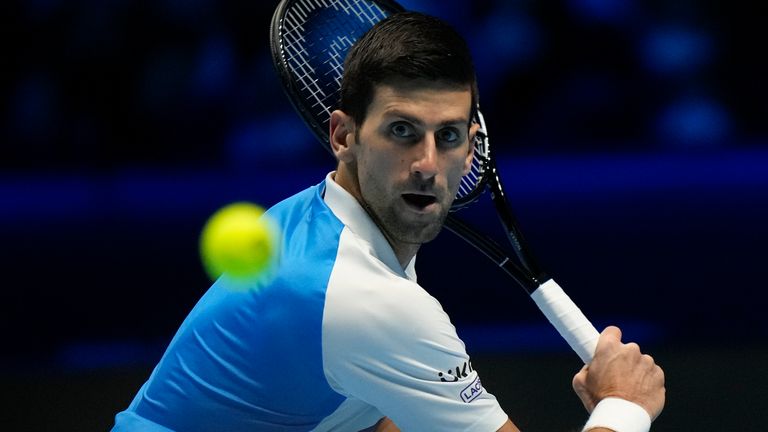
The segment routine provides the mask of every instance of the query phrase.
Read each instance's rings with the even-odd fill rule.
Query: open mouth
[[[436,197],[428,195],[412,194],[403,194],[402,196],[405,201],[410,205],[419,209],[423,209],[431,204],[437,202]]]

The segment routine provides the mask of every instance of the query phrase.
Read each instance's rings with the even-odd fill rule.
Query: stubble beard
[[[377,184],[369,184],[367,190],[363,193],[361,185],[361,203],[366,211],[390,242],[394,241],[406,245],[420,245],[435,239],[442,229],[445,220],[449,211],[451,202],[445,202],[444,197],[439,197],[440,207],[439,212],[428,219],[420,220],[412,215],[406,215],[407,209],[400,211],[401,206],[395,202],[402,199],[402,197],[387,190],[386,186]],[[372,201],[366,198],[375,197],[386,197],[387,195],[393,198],[380,201]],[[411,190],[418,189],[415,185],[411,185]]]
[[[386,237],[403,244],[416,245],[420,245],[426,243],[435,239],[442,229],[443,225],[448,213],[447,208],[441,208],[440,212],[432,219],[423,223],[407,220],[395,210],[393,206],[385,206],[377,208],[365,201],[363,204],[367,212],[384,233]]]

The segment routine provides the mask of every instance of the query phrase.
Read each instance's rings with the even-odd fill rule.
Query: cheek
[[[452,174],[448,180],[449,184],[449,186],[448,184],[450,190],[455,192],[458,188],[461,181],[464,175],[464,171],[462,170],[458,170]]]
[[[385,194],[393,180],[392,175],[392,165],[400,159],[393,160],[387,157],[388,155],[375,152],[366,152],[365,156],[359,160],[358,167],[358,172],[360,185],[363,192],[368,195],[368,198],[378,197]]]
[[[397,152],[391,151],[383,151],[381,152],[371,153],[367,159],[366,170],[362,174],[375,176],[381,180],[386,180],[391,181],[396,180],[404,175],[407,176],[409,171],[409,164],[407,158]]]
[[[358,167],[357,167],[361,185],[364,183],[374,184],[378,190],[388,190],[396,184],[408,180],[410,169],[409,155],[401,149],[387,143],[378,139],[374,136],[365,136],[365,143],[361,145],[361,150],[358,154]]]

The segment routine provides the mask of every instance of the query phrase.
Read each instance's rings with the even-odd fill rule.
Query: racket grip
[[[589,364],[593,358],[599,336],[599,333],[577,306],[554,280],[549,279],[533,292],[531,296],[539,308],[551,323],[585,364]]]

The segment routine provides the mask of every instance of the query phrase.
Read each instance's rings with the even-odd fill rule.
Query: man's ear
[[[476,134],[480,127],[479,123],[472,123],[469,129],[468,139],[469,138],[468,154],[466,155],[464,169],[464,175],[466,175],[470,172],[474,155],[474,147],[475,149],[474,141]]]
[[[334,110],[331,114],[329,132],[329,139],[332,150],[338,161],[348,163],[354,160],[353,146],[355,137],[354,129],[355,125],[352,117],[340,110]]]

